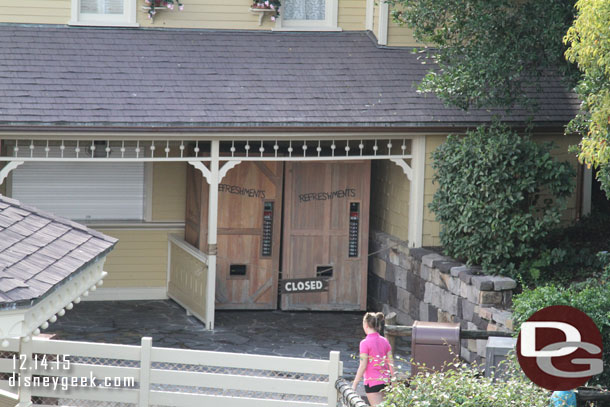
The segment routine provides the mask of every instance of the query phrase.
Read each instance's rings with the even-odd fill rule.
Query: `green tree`
[[[394,20],[406,24],[413,29],[416,39],[434,48],[422,51],[436,63],[438,69],[429,72],[420,85],[421,91],[434,93],[447,103],[466,109],[470,107],[496,107],[509,108],[516,103],[528,105],[526,89],[535,85],[546,71],[569,67],[563,56],[565,49],[562,39],[574,19],[574,0],[389,0]]]
[[[600,167],[599,178],[606,193],[610,198],[610,44],[610,2],[606,0],[579,0],[576,5],[578,12],[577,17],[563,40],[569,45],[566,55],[568,60],[577,64],[583,75],[576,89],[583,101],[581,113],[571,122],[569,130],[580,132],[583,136],[580,146],[580,159],[589,165]]]

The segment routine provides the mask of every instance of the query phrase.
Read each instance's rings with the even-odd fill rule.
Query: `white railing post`
[[[140,371],[140,378],[139,382],[140,386],[139,392],[139,407],[149,407],[150,385],[151,355],[152,341],[152,337],[143,337],[141,341]]]
[[[17,365],[12,374],[18,374],[20,379],[18,394],[18,398],[19,402],[16,407],[28,407],[32,406],[32,399],[31,401],[32,394],[30,386],[24,386],[25,381],[31,382],[32,373],[31,372],[32,366],[33,338],[25,343],[24,338],[20,338],[19,354],[22,358],[26,357],[22,366],[21,359],[16,360]]]
[[[425,180],[426,140],[425,135],[412,139],[411,164],[412,176],[410,182],[409,209],[408,236],[408,241],[409,247],[422,247],[423,241],[422,233],[423,227],[424,194]]]
[[[210,177],[208,180],[209,185],[208,220],[208,255],[207,296],[205,299],[206,303],[206,322],[208,330],[214,330],[215,298],[216,276],[217,252],[218,201],[218,187],[220,179],[219,168],[219,140],[211,140],[211,146]]]
[[[338,379],[341,372],[340,352],[336,351],[331,351],[329,361],[329,372],[328,395],[328,407],[336,407],[338,399],[338,392],[336,388],[335,389],[335,384]]]

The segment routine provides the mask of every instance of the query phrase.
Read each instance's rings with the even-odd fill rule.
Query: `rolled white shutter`
[[[144,211],[144,163],[59,163],[27,162],[13,171],[12,193],[13,197],[28,205],[74,220],[142,220]]]

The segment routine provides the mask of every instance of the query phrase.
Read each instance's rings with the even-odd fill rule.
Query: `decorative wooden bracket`
[[[16,168],[24,163],[23,161],[11,161],[0,170],[0,185],[4,182],[5,178],[9,175],[10,172]]]
[[[404,173],[411,182],[412,179],[412,168],[408,165],[404,159],[398,158],[391,158],[390,161],[394,162],[397,166],[401,167]]]
[[[211,177],[212,175],[210,170],[200,161],[189,161],[189,164],[200,170],[205,178],[210,185],[211,183]],[[230,170],[242,162],[239,160],[232,160],[226,162],[219,170],[219,176],[218,183],[222,180],[229,170]]]
[[[200,170],[208,183],[209,184],[211,184],[212,178],[211,180],[212,175],[210,170],[200,161],[189,161],[188,163],[197,169]]]
[[[231,160],[233,161],[228,161],[220,168],[219,173],[219,182],[222,180],[229,170],[230,170],[242,162],[243,161],[237,160]]]

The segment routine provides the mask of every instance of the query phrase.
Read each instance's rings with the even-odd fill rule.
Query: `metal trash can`
[[[515,349],[517,340],[516,338],[506,337],[500,337],[490,336],[487,341],[486,350],[485,373],[485,377],[490,377],[493,372],[496,378],[502,378],[502,368],[498,369],[499,363],[503,360],[505,360],[509,352]]]
[[[447,370],[448,366],[443,367],[444,364],[451,362],[460,355],[460,323],[445,323],[421,321],[414,321],[412,328],[412,355],[413,363],[411,367],[411,374],[416,375],[423,366],[417,366],[417,364],[425,364],[425,370],[442,371]]]

